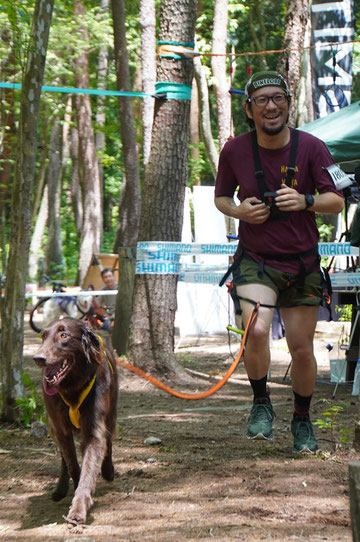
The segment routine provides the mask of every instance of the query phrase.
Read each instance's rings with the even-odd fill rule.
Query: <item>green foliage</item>
[[[322,223],[318,226],[318,228],[320,236],[319,241],[322,242],[330,242],[332,238],[332,232],[335,226]]]
[[[339,306],[335,306],[335,312],[341,315],[339,318],[339,321],[344,322],[351,322],[352,318],[352,312],[353,308],[352,305],[348,304],[347,305]]]
[[[197,144],[190,144],[189,149],[190,149],[189,156],[189,173],[188,186],[191,187],[195,184],[197,184],[200,180],[202,185],[214,185],[215,181],[206,153],[204,144],[202,141]],[[197,151],[197,155],[193,152],[191,152],[195,150]]]
[[[38,421],[45,422],[45,410],[42,396],[37,391],[36,386],[32,382],[30,376],[26,373],[21,372],[20,374],[25,391],[25,395],[16,399],[16,407],[19,412],[19,417],[26,427],[29,427],[33,421]]]
[[[341,428],[338,418],[340,413],[343,412],[344,408],[350,406],[350,403],[344,402],[339,403],[341,404],[332,404],[328,399],[323,402],[327,404],[327,408],[322,412],[322,417],[317,419],[314,423],[316,425],[321,429],[328,434],[332,442],[335,451],[342,443],[348,442],[350,433],[350,429],[346,428]]]

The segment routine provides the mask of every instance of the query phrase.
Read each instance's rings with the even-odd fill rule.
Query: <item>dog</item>
[[[114,468],[112,460],[112,441],[116,426],[118,382],[114,353],[104,345],[101,338],[83,321],[71,318],[64,318],[52,323],[42,331],[42,345],[33,357],[36,365],[42,369],[42,379],[45,408],[49,419],[50,433],[61,452],[61,472],[51,499],[58,502],[68,494],[70,476],[73,480],[75,491],[69,511],[65,520],[72,525],[78,525],[86,522],[87,513],[93,503],[93,495],[100,470],[104,479],[111,482],[114,478]],[[83,460],[80,468],[77,458],[74,441],[74,433],[80,433]]]
[[[76,297],[52,297],[45,302],[43,308],[43,327],[46,327],[50,323],[58,319],[62,314],[72,318],[81,319],[88,315],[93,303],[93,295],[90,293],[83,293]]]

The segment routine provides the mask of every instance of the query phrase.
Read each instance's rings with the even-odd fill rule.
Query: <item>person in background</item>
[[[257,318],[249,334],[244,356],[244,362],[253,393],[253,404],[247,428],[247,438],[252,439],[273,439],[272,423],[275,415],[268,392],[267,377],[270,362],[269,333],[275,307],[279,306],[284,323],[287,343],[292,359],[291,377],[294,399],[294,407],[291,429],[294,440],[293,452],[315,452],[318,448],[309,413],[317,370],[313,349],[313,342],[319,306],[323,296],[322,279],[317,248],[319,235],[315,217],[316,213],[340,213],[344,204],[342,194],[338,192],[326,168],[335,163],[324,142],[311,135],[288,127],[287,122],[291,98],[286,80],[278,72],[259,72],[253,74],[247,84],[245,110],[252,131],[229,140],[224,146],[220,155],[215,190],[215,205],[224,214],[239,220],[239,243],[232,268],[233,280],[241,304],[243,323],[247,322],[254,307],[259,303]],[[238,200],[235,204],[233,197],[235,192]]]
[[[115,290],[119,287],[117,283],[116,284],[114,272],[111,268],[104,268],[101,272],[102,279],[105,284],[101,289],[102,291],[111,290]],[[116,300],[116,295],[102,295],[100,301],[100,305],[107,307],[113,316],[115,312]]]

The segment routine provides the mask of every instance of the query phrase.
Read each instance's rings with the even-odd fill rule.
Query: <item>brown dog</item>
[[[85,523],[87,512],[93,503],[92,496],[95,490],[96,480],[100,470],[104,479],[112,481],[114,477],[114,469],[112,461],[112,438],[116,425],[116,410],[118,385],[116,367],[113,354],[104,346],[100,337],[84,322],[69,317],[54,322],[42,331],[42,345],[34,357],[34,361],[42,370],[45,407],[50,421],[51,434],[61,451],[61,471],[56,488],[51,497],[57,502],[66,496],[69,488],[69,476],[74,480],[75,493],[66,520],[72,524]],[[80,432],[82,439],[81,449],[83,458],[81,470],[77,458],[73,436],[73,432]]]

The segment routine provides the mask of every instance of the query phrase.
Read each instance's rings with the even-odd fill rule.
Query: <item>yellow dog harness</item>
[[[70,420],[74,427],[78,429],[80,428],[80,419],[81,415],[79,409],[90,392],[95,382],[96,378],[96,372],[93,377],[85,389],[81,393],[77,405],[73,406],[67,401],[63,395],[59,391],[59,394],[64,403],[69,407],[69,416]],[[98,334],[98,338],[102,346],[103,352],[110,368],[113,373],[113,368],[109,360],[104,347],[102,338]]]

